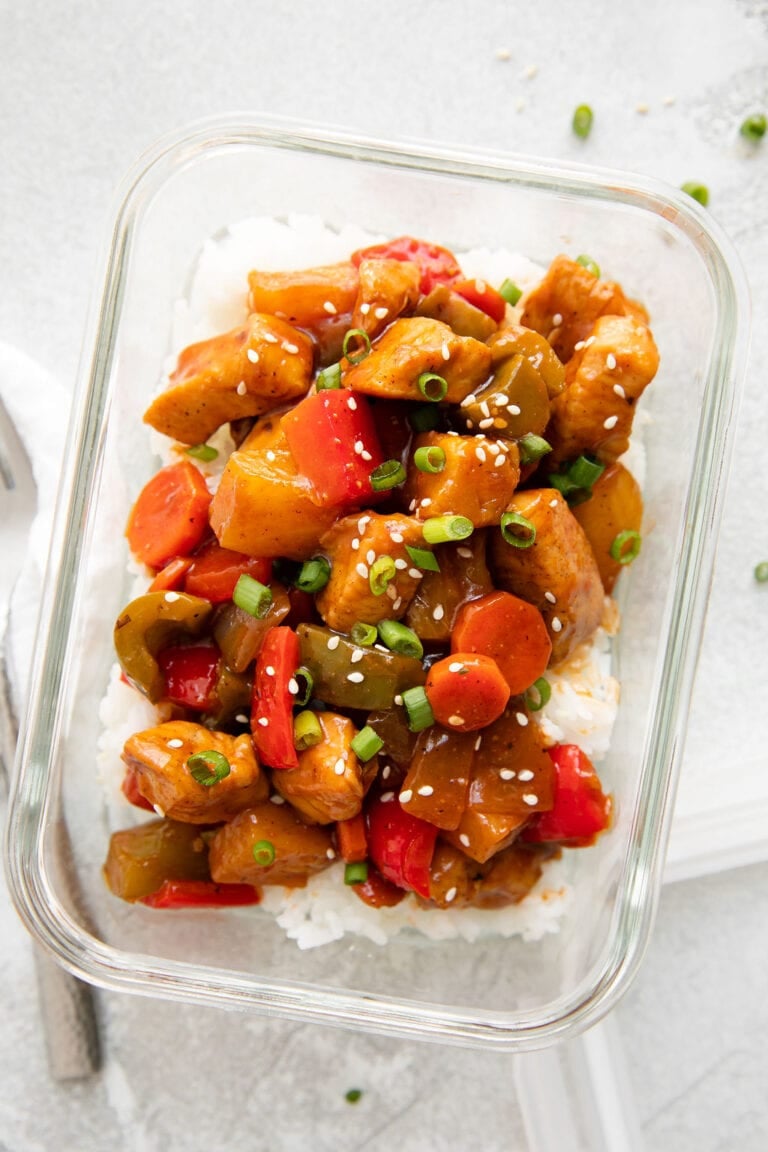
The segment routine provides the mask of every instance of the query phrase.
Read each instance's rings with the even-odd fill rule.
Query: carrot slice
[[[232,599],[235,587],[241,575],[246,574],[263,584],[268,584],[271,579],[272,564],[270,559],[251,556],[224,548],[214,542],[201,549],[194,558],[185,581],[185,591],[189,593],[209,600],[213,603],[222,603]]]
[[[458,652],[432,665],[424,688],[436,720],[455,732],[471,732],[490,724],[502,714],[510,697],[510,689],[496,662],[490,657],[469,652]]]
[[[168,591],[178,591],[183,585],[185,576],[193,562],[192,557],[177,557],[171,561],[157,573],[148,590],[149,592]]]
[[[161,469],[143,488],[129,516],[127,535],[131,550],[138,560],[154,568],[163,568],[173,557],[186,556],[200,544],[209,527],[208,513],[211,497],[202,474],[188,460]]]
[[[336,823],[336,836],[339,853],[344,861],[348,863],[361,862],[366,860],[368,856],[368,847],[364,815],[361,813],[356,816]]]
[[[535,606],[507,592],[496,591],[465,604],[458,613],[451,639],[452,652],[477,653],[493,658],[505,679],[511,694],[522,694],[546,671],[553,646],[542,616]]]

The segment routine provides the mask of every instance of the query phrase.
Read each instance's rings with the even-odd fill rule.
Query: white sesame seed
[[[263,727],[267,727],[269,725],[269,721],[267,717],[260,717],[257,722],[259,726]]]
[[[553,632],[558,633],[562,630],[562,623],[558,616],[553,616],[551,622],[551,627]]]
[[[366,554],[366,560],[369,565],[372,565],[375,561],[376,557],[376,553],[373,549],[369,549]]]
[[[457,888],[453,885],[445,894],[444,899],[446,903],[451,903],[455,898],[457,894]]]
[[[480,735],[475,742],[474,749],[474,751],[479,751],[480,748],[482,743],[482,735]]]
[[[355,454],[359,455],[363,452],[364,448],[364,443],[359,440],[354,441],[353,449]]]
[[[360,547],[360,540],[356,537],[351,540],[351,549],[357,551]]]
[[[369,462],[372,460],[372,454],[367,450],[362,450],[361,457],[364,461]]]
[[[589,337],[584,341],[584,347],[587,348],[591,346],[595,341],[596,337],[593,335]]]
[[[606,358],[606,367],[610,370],[614,370],[617,365],[617,361],[615,356],[613,353],[609,353]]]
[[[177,749],[183,747],[183,741],[177,738],[173,738],[168,741],[168,747],[170,748]]]
[[[245,396],[248,390],[246,382],[242,379],[237,386],[236,391],[239,396]]]
[[[449,664],[449,671],[454,673],[458,673],[464,670],[464,664],[459,661],[454,661]]]
[[[380,306],[374,309],[374,314],[375,318],[380,320],[386,318],[389,312],[389,309],[383,306]]]
[[[235,716],[236,721],[243,724],[248,723],[248,717],[244,713],[240,713]]]
[[[420,579],[423,577],[423,573],[418,569],[413,567],[408,569],[408,575],[414,579]]]
[[[494,423],[493,417],[489,417],[484,419],[479,422],[479,428],[484,429],[492,427]]]
[[[247,349],[247,357],[250,362],[255,364],[259,362],[259,355],[257,351],[253,349]]]
[[[443,360],[447,362],[450,358],[450,350],[447,342],[443,342],[441,350]]]
[[[267,332],[264,336],[264,340],[268,343],[273,344],[278,344],[278,337],[271,332]]]
[[[350,658],[350,663],[359,663],[363,659],[364,653],[362,649],[356,649],[352,654]]]
[[[165,812],[160,805],[156,803],[153,807],[156,813],[161,817],[165,818]]]
[[[439,621],[443,619],[445,614],[445,610],[443,605],[439,604],[433,609],[432,616],[435,621]]]
[[[518,774],[518,779],[523,782],[531,781],[534,777],[534,773],[529,769],[522,769]]]
[[[285,803],[285,799],[281,795],[275,794],[270,797],[270,802],[277,806],[281,806]]]
[[[429,507],[432,503],[432,499],[428,497],[424,497],[426,498],[421,499],[420,504],[421,507]]]
[[[553,604],[556,603],[556,596],[550,591],[545,591],[544,596],[546,600]]]
[[[624,389],[622,385],[618,383],[613,385],[613,392],[622,399],[626,399],[626,394]]]
[[[370,303],[365,302],[360,305],[360,311],[362,315],[367,315],[370,311]]]
[[[393,584],[388,584],[385,589],[385,593],[390,600],[394,601],[397,596],[397,590]]]
[[[457,548],[457,555],[464,559],[471,559],[473,554],[471,549],[463,546]]]
[[[530,806],[535,806],[538,802],[538,796],[531,793],[523,794],[522,798],[525,803]]]
[[[521,409],[518,405],[510,403],[508,409],[509,414],[516,416],[521,414]]]
[[[501,779],[507,781],[515,778],[516,772],[510,769],[501,769],[499,773]]]
[[[345,768],[346,766],[344,757],[339,757],[336,761],[334,765],[334,773],[339,776],[344,774]]]
[[[329,860],[335,859],[336,855],[335,851],[329,847],[326,851],[326,855]]]
[[[394,562],[395,568],[398,570],[404,570],[408,567],[408,563],[405,559],[401,558],[397,558]]]
[[[389,764],[385,764],[382,770],[382,779],[386,780],[390,777],[391,773],[391,768]]]
[[[383,793],[382,793],[380,798],[381,802],[386,803],[391,802],[394,798],[394,791],[388,791]]]
[[[276,459],[276,454],[271,450],[266,451],[266,457],[269,462],[274,462]]]
[[[294,695],[298,695],[299,689],[298,681],[292,676],[288,683],[288,690],[289,694]]]
[[[614,428],[618,422],[618,415],[612,415],[603,421],[603,426],[606,430],[610,430]]]
[[[424,785],[417,790],[419,795],[425,797],[431,796],[433,794],[434,790],[433,786],[429,785]]]
[[[519,711],[515,713],[518,724],[522,727],[526,727],[529,723],[528,716],[524,713]]]
[[[474,427],[474,422],[470,419],[468,419],[465,423],[465,425],[468,430],[472,430]]]
[[[332,651],[339,647],[340,640],[340,636],[334,635],[328,639],[327,644],[327,648]]]
[[[335,305],[330,300],[326,300],[323,304],[324,311],[330,315],[334,315],[338,313]]]
[[[463,407],[467,407],[473,405],[476,401],[476,396],[471,392],[462,402],[460,406]]]
[[[402,695],[396,694],[393,699],[394,704],[397,706],[402,706],[403,701],[402,699]]]
[[[265,667],[265,671],[266,675],[274,677],[275,673],[275,668],[270,665]]]
[[[368,579],[369,573],[368,569],[365,564],[361,562],[356,565],[356,571],[359,576],[364,579]]]
[[[476,457],[481,464],[486,462],[487,458],[486,453],[482,446],[478,446],[475,450]]]
[[[350,396],[347,401],[347,405],[350,410],[356,411],[358,406],[356,400],[353,396]]]
[[[446,434],[449,436],[457,437],[459,434],[457,431],[453,430],[448,430]]]
[[[411,512],[415,510],[417,503],[416,499],[415,498],[410,501],[408,508]]]
[[[490,410],[488,402],[484,400],[480,405],[480,410],[484,417],[490,416]]]
[[[164,596],[164,600],[169,603],[173,603],[179,600],[179,593],[172,591],[167,591]]]
[[[558,505],[558,500],[559,499],[555,498],[549,502],[549,506],[553,508],[557,507]]]
[[[406,789],[399,794],[399,799],[401,803],[408,803],[412,798],[412,789]]]
[[[493,400],[497,408],[498,407],[503,407],[507,406],[509,402],[509,398],[505,394],[501,393],[498,393],[493,396]]]
[[[459,715],[456,714],[449,717],[448,720],[449,725],[456,727],[464,725],[464,719]]]
[[[498,455],[500,450],[499,445],[493,442],[489,442],[487,446],[489,452],[494,456]]]
[[[556,327],[562,324],[563,318],[561,313],[557,313],[553,315],[552,320],[553,325]]]
[[[365,678],[363,673],[358,672],[354,672],[347,675],[346,679],[352,683],[362,683]]]
[[[289,342],[285,342],[282,346],[285,352],[289,354],[296,354],[299,352],[299,348],[296,344]]]
[[[466,847],[470,846],[470,840],[469,836],[465,833],[461,833],[459,836],[460,843]]]
[[[575,342],[574,351],[578,351],[582,350],[585,346],[585,342],[582,340]]]
[[[403,543],[404,539],[402,533],[398,532],[390,532],[390,538],[393,542],[398,543]]]
[[[366,526],[370,521],[371,517],[366,515],[359,518],[358,523],[358,532],[362,535],[364,531]]]
[[[394,601],[392,605],[393,611],[398,612],[402,605],[402,597],[398,596]]]

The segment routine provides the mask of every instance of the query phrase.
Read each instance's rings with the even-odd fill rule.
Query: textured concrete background
[[[140,151],[160,134],[200,116],[245,108],[310,118],[384,137],[401,135],[500,148],[654,174],[676,184],[695,178],[711,186],[711,211],[735,241],[750,279],[755,319],[753,351],[688,744],[687,781],[700,769],[723,774],[725,804],[739,802],[741,766],[765,762],[767,598],[750,580],[755,561],[768,557],[768,480],[763,442],[768,396],[760,370],[768,352],[768,142],[750,149],[736,133],[744,114],[768,108],[768,5],[754,0],[649,0],[641,9],[604,0],[587,3],[441,0],[262,2],[175,0],[158,3],[0,1],[0,339],[22,347],[71,387],[100,245],[115,186]],[[29,943],[0,894],[3,973],[0,995],[0,1148],[13,1152],[147,1152],[215,1147],[259,1150],[481,1148],[491,1152],[526,1148],[508,1062],[491,1057],[107,995],[100,997],[108,1061],[100,1079],[66,1090],[49,1083],[37,1022]],[[755,1152],[768,1146],[766,953],[768,949],[768,865],[755,866],[666,888],[646,964],[618,1014],[647,1148],[689,1152]],[[593,135],[583,144],[569,132],[571,110],[584,100],[597,111]],[[353,1082],[367,1091],[354,1109],[343,1100]]]

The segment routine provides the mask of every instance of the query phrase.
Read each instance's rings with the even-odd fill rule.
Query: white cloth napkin
[[[9,674],[17,705],[25,696],[43,576],[47,561],[55,503],[59,485],[59,476],[66,440],[71,397],[58,381],[40,365],[18,349],[0,343],[0,395],[27,449],[37,486],[37,514],[30,530],[25,562],[11,598],[8,643],[8,660]]]

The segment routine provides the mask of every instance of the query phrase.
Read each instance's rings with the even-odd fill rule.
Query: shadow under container
[[[63,964],[92,983],[113,989],[434,1040],[520,1052],[573,1036],[615,1005],[638,967],[652,924],[711,572],[736,405],[746,354],[746,293],[738,266],[717,226],[688,197],[653,181],[514,157],[382,144],[304,126],[245,118],[196,126],[145,156],[124,184],[108,246],[103,294],[95,307],[84,357],[42,615],[7,841],[8,873],[13,897],[32,934]],[[315,214],[332,228],[354,223],[382,235],[418,234],[456,250],[504,247],[546,265],[558,252],[587,253],[647,307],[661,355],[661,371],[641,402],[646,457],[644,542],[640,557],[621,581],[622,628],[613,653],[623,692],[610,753],[599,771],[615,800],[615,825],[592,849],[567,853],[573,900],[556,933],[535,942],[491,937],[471,944],[400,934],[384,948],[355,937],[302,953],[262,910],[159,913],[112,898],[100,875],[110,830],[102,786],[96,776],[99,708],[113,660],[111,626],[129,594],[123,525],[137,492],[156,467],[141,418],[168,355],[173,304],[184,294],[203,243],[228,225],[253,214],[284,218],[291,212]]]

